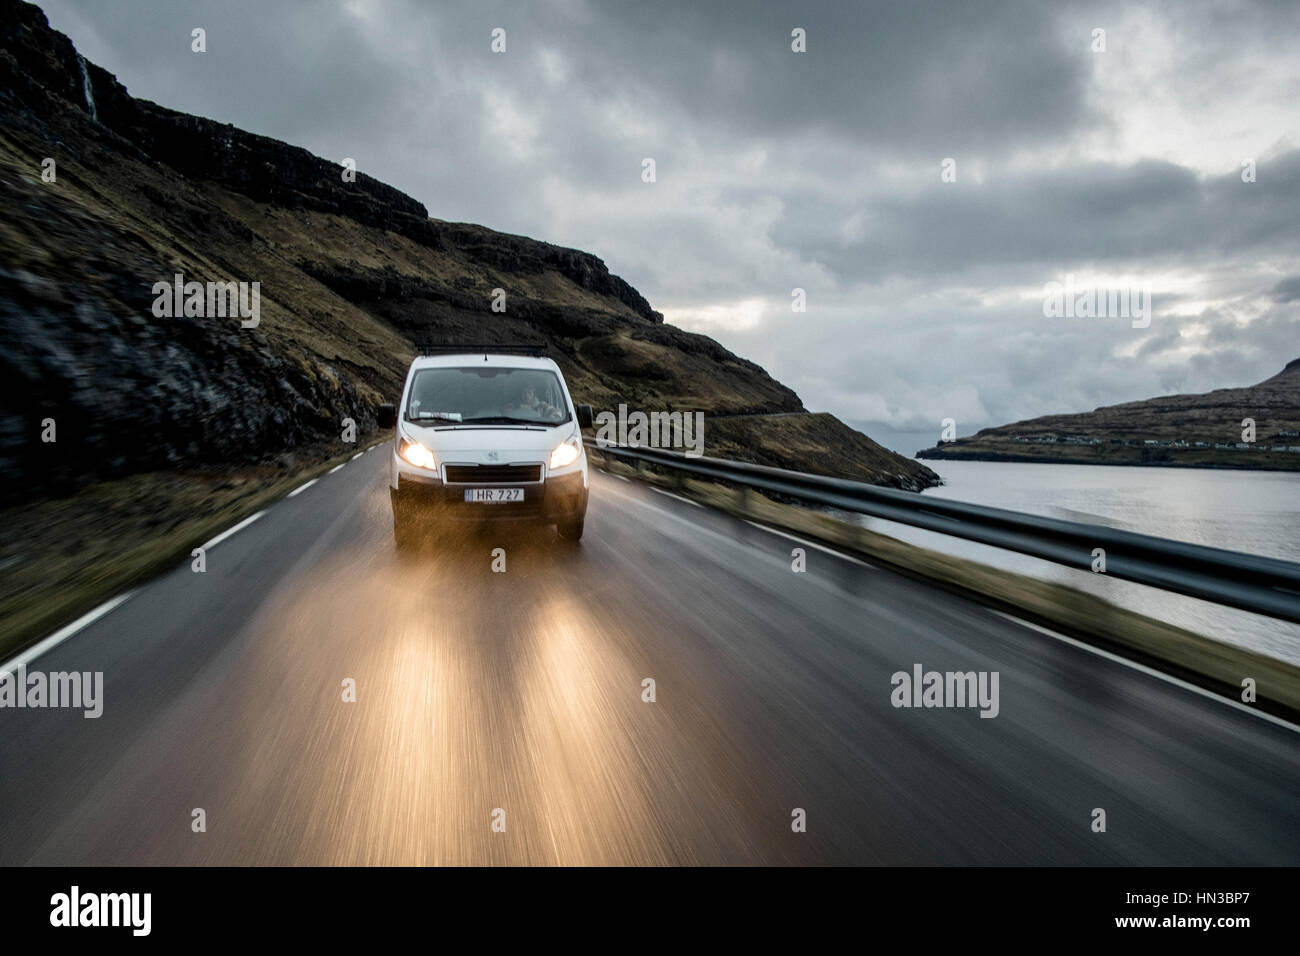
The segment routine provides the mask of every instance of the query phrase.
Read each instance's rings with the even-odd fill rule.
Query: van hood
[[[467,456],[460,460],[470,462],[499,462],[503,463],[544,460],[556,446],[578,432],[573,422],[547,427],[509,427],[497,426],[427,427],[404,421],[400,427],[405,434],[425,445],[441,460],[448,460],[447,456],[453,454]]]

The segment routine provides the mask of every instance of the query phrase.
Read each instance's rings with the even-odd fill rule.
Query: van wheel
[[[557,532],[559,537],[563,540],[570,542],[576,542],[580,540],[583,534],[584,528],[584,518],[577,519],[557,524]]]

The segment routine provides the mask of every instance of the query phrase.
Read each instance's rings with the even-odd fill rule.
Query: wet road
[[[212,548],[203,575],[180,566],[28,665],[30,671],[104,671],[104,716],[91,720],[69,710],[0,710],[0,863],[154,864],[1285,863],[1300,863],[1300,749],[1296,732],[1067,644],[960,598],[810,547],[805,574],[791,572],[791,539],[595,472],[585,538],[576,549],[528,528],[444,537],[411,557],[394,551],[382,447],[319,481]],[[930,671],[999,671],[999,716],[983,720],[973,708],[894,709],[890,676],[917,663]],[[1092,832],[1094,807],[1106,810],[1106,833]],[[795,808],[806,812],[806,833],[791,829]],[[496,547],[505,549],[506,572],[491,570]],[[207,832],[193,832],[194,809],[203,809]],[[644,679],[655,681],[655,702],[643,701]],[[344,681],[355,680],[356,702],[344,702]]]

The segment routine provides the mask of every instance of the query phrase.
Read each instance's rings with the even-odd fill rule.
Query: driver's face
[[[532,404],[535,400],[535,391],[530,387],[526,387],[523,392],[523,402],[526,404]]]

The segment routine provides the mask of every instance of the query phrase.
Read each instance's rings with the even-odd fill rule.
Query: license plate
[[[475,489],[465,489],[465,502],[490,503],[507,503],[524,501],[524,488],[477,488]]]

